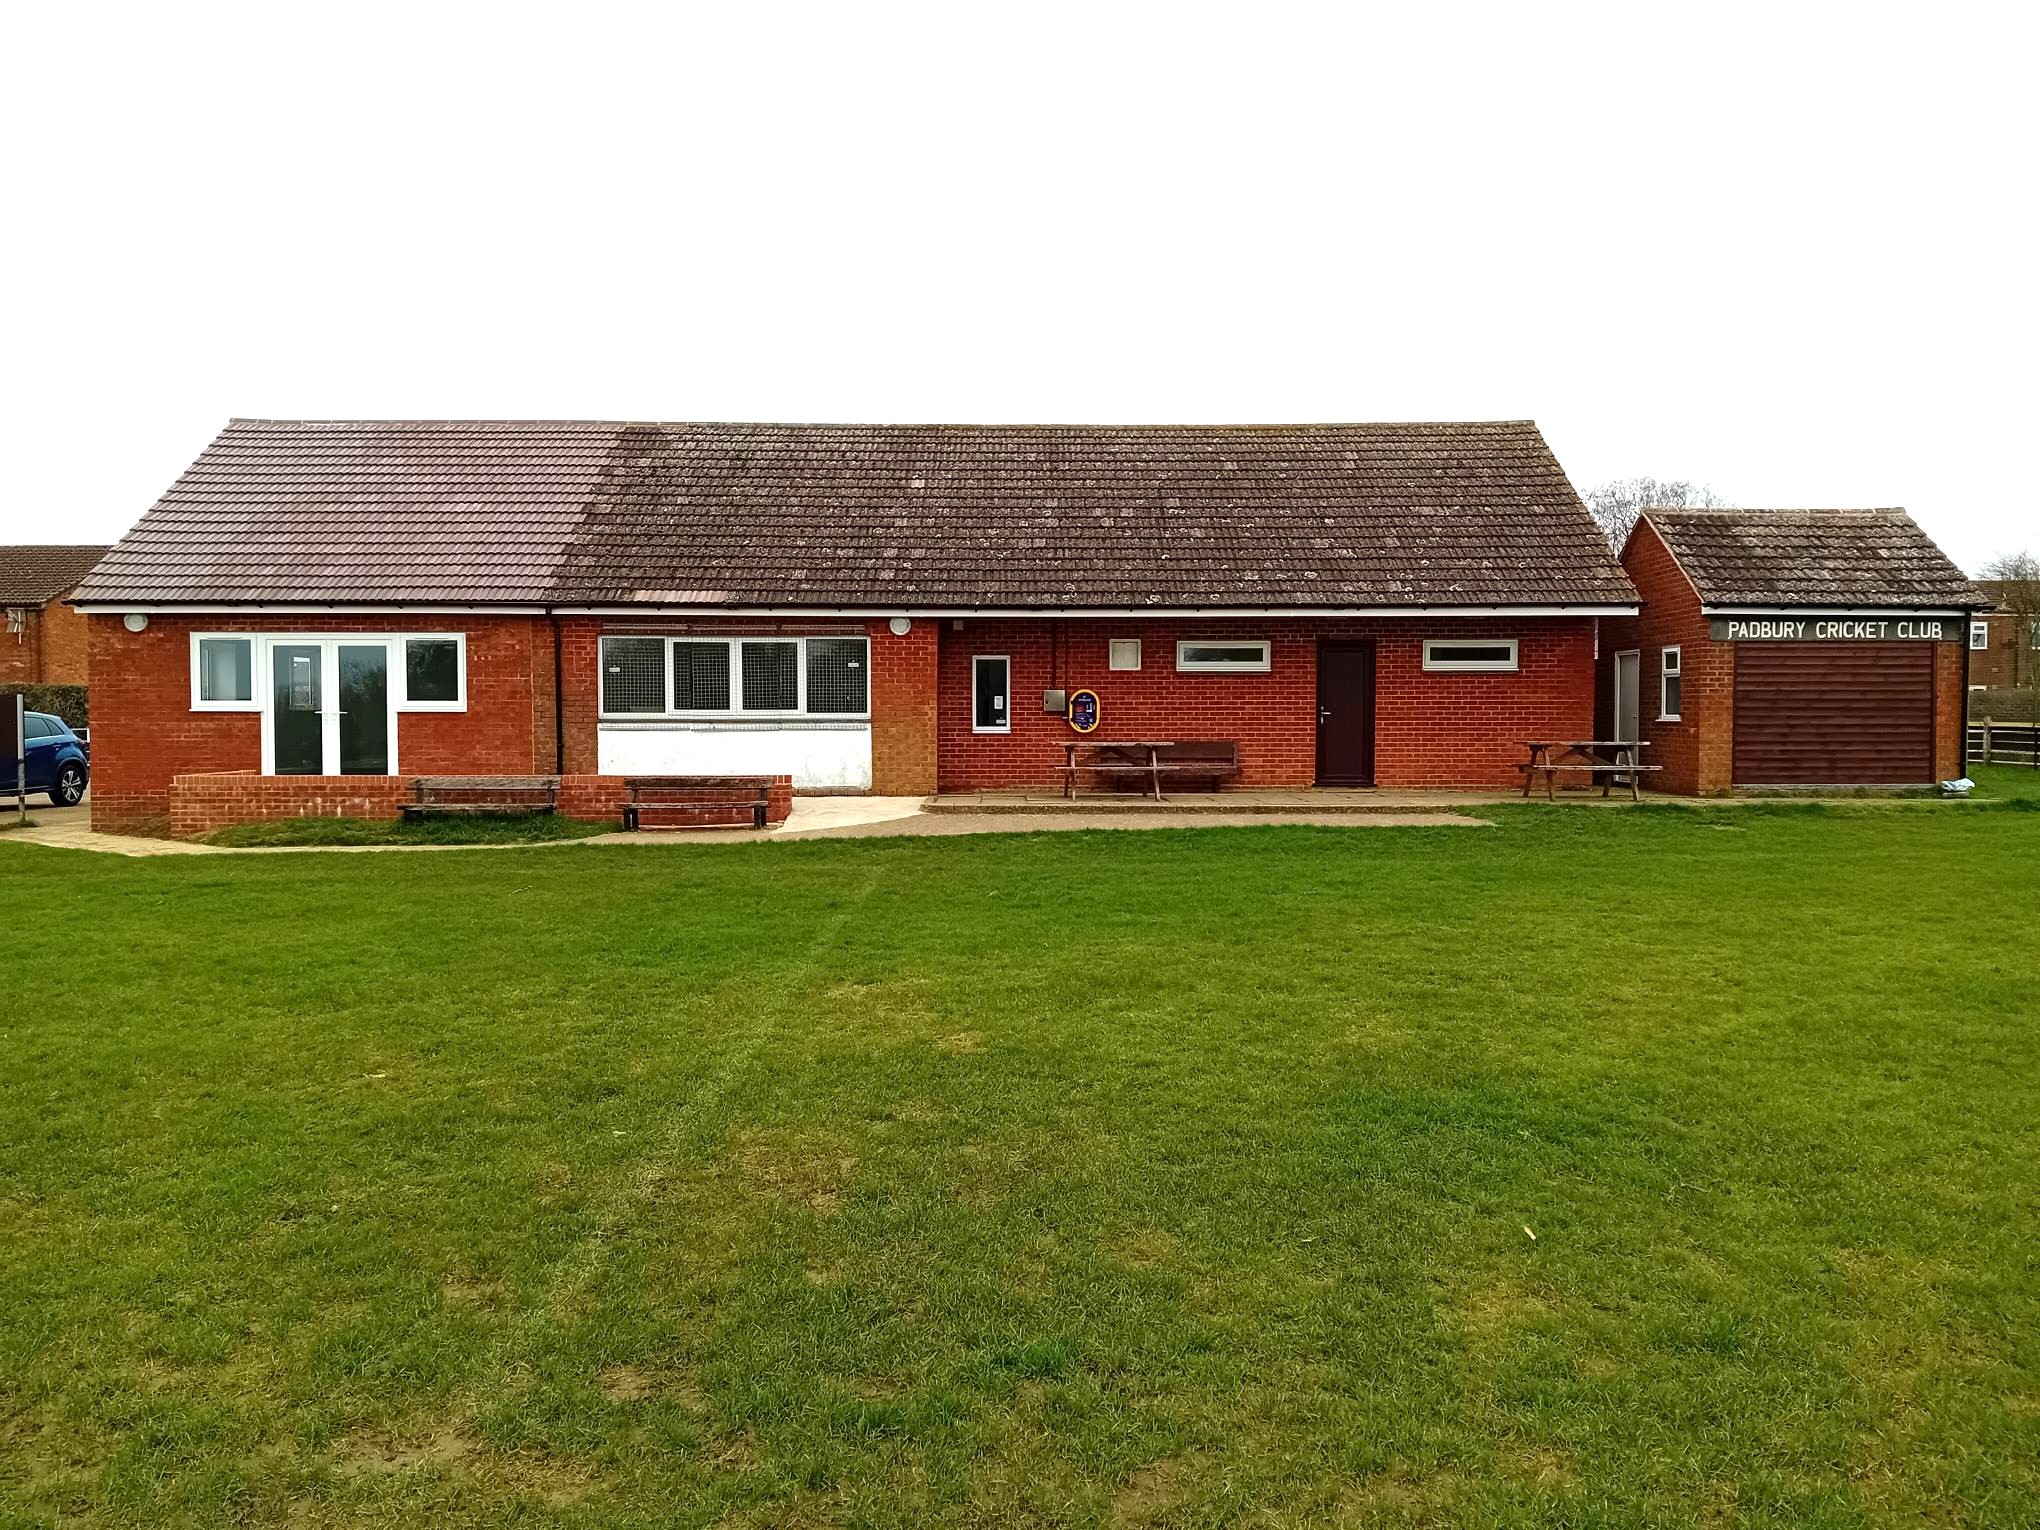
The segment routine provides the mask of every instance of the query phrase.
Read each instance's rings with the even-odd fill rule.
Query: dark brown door
[[[1738,785],[1879,785],[1925,783],[1934,779],[1933,643],[1921,642],[1806,643],[1750,642],[1736,645],[1733,734],[1733,780]]]
[[[1327,786],[1370,786],[1374,785],[1375,645],[1370,641],[1321,640],[1318,649],[1317,686],[1317,784]]]

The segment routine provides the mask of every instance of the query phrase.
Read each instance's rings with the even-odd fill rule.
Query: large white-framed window
[[[1986,651],[1989,647],[1989,623],[1985,620],[1972,620],[1969,625],[1969,648],[1974,651]]]
[[[1682,685],[1681,662],[1681,649],[1677,646],[1667,646],[1660,651],[1660,712],[1657,720],[1661,722],[1676,722],[1681,720]]]
[[[1516,638],[1501,639],[1426,639],[1423,648],[1423,670],[1434,672],[1503,673],[1517,672],[1519,666],[1519,644]]]
[[[972,662],[973,733],[1002,734],[1011,732],[1011,712],[1010,657],[1005,655],[976,655]]]
[[[599,647],[599,701],[601,718],[616,720],[668,717],[704,720],[825,719],[835,721],[867,720],[870,714],[869,640],[862,636],[809,637],[612,634],[602,637]]]
[[[1178,641],[1176,648],[1176,670],[1183,673],[1268,673],[1271,668],[1271,643],[1267,640],[1204,639]]]
[[[190,710],[262,712],[274,702],[268,655],[278,642],[301,646],[344,642],[350,649],[385,648],[395,712],[466,711],[467,650],[465,632],[370,634],[319,632],[291,633],[243,633],[193,632],[190,638],[191,668]]]

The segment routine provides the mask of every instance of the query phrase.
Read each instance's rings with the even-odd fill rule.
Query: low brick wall
[[[416,776],[265,776],[251,770],[176,776],[169,787],[170,831],[179,838],[197,838],[234,824],[316,816],[394,819],[415,795]],[[567,817],[620,822],[620,805],[629,799],[626,777],[599,775],[570,775],[559,778],[558,811]],[[770,777],[767,804],[768,823],[784,822],[791,810],[791,776]],[[703,800],[751,800],[749,791],[704,781]],[[668,815],[669,822],[710,824],[726,821],[728,815],[714,812]]]

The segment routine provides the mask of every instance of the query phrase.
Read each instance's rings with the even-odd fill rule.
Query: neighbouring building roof
[[[1919,609],[1988,606],[1992,604],[1902,509],[1736,509],[1649,509],[1645,513],[1707,605]]]
[[[1070,426],[666,424],[575,422],[333,422],[234,420],[100,565],[76,598],[88,603],[475,603],[837,609],[1306,609],[1490,605],[1635,605],[1636,593],[1532,422],[1270,426]]]
[[[69,593],[109,549],[104,546],[48,545],[0,546],[0,603],[13,605],[42,604]]]

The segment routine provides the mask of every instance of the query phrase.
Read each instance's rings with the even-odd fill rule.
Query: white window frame
[[[598,710],[601,704],[606,645],[610,641],[656,639],[663,644],[662,692],[663,710],[613,713],[597,710],[599,722],[646,722],[662,720],[751,722],[766,721],[849,723],[870,722],[873,697],[870,638],[864,633],[771,634],[767,633],[670,633],[615,631],[601,634],[597,647],[596,681]],[[854,641],[862,644],[866,684],[866,706],[859,712],[810,712],[808,704],[808,645],[811,640]],[[734,705],[723,709],[682,709],[675,705],[673,648],[678,643],[714,643],[724,645],[728,664],[728,691]],[[746,644],[792,644],[796,655],[796,705],[792,710],[744,707],[742,652]]]
[[[1179,640],[1176,645],[1176,670],[1180,673],[1269,673],[1272,667],[1272,642],[1264,639],[1239,639],[1219,637]],[[1216,661],[1187,659],[1186,654],[1189,649],[1216,646],[1243,648],[1258,648],[1260,656],[1257,661]]]
[[[270,677],[269,650],[276,644],[303,645],[343,642],[351,646],[384,645],[388,651],[386,662],[393,713],[467,711],[467,644],[465,631],[385,633],[311,632],[285,634],[265,631],[194,631],[189,638],[189,709],[194,712],[266,712],[273,703],[273,681]],[[251,699],[244,701],[204,700],[201,696],[201,644],[208,641],[248,642],[251,653]],[[456,647],[456,700],[412,702],[408,696],[408,658],[406,645],[413,640],[452,641]]]
[[[1488,673],[1516,673],[1520,667],[1519,639],[1513,638],[1462,638],[1428,639],[1424,641],[1422,668],[1427,672]],[[1439,650],[1472,647],[1507,647],[1507,660],[1475,659],[1456,659],[1439,656]]]
[[[1660,649],[1660,704],[1657,722],[1682,722],[1681,712],[1667,710],[1667,681],[1675,678],[1680,680],[1681,698],[1681,708],[1683,704],[1683,684],[1682,653],[1680,645],[1668,645]]]
[[[253,632],[194,632],[189,640],[189,709],[194,712],[260,712],[266,706],[262,672],[263,656],[261,641],[265,634]],[[207,641],[247,642],[250,646],[251,697],[247,700],[204,700],[201,694],[201,644]]]
[[[1989,647],[1989,624],[1987,620],[1972,620],[1969,624],[1969,648],[1973,651],[1987,651]]]
[[[1138,638],[1116,638],[1108,640],[1108,672],[1139,672],[1142,668],[1142,640]],[[1130,648],[1131,663],[1120,662]]]
[[[1005,654],[972,655],[970,699],[972,730],[973,734],[998,735],[1011,733],[1013,713],[1012,669],[1010,656]],[[978,720],[977,704],[978,688],[977,676],[979,665],[995,662],[1004,668],[1005,680],[1003,692],[1006,704],[1004,708],[1006,721],[1003,725],[981,726]]]
[[[392,639],[401,662],[393,664],[393,669],[400,677],[394,689],[398,692],[398,712],[451,713],[465,712],[468,706],[467,683],[467,645],[465,632],[418,632],[402,634]],[[452,641],[456,648],[455,698],[449,701],[413,701],[408,695],[408,645],[415,641]]]

